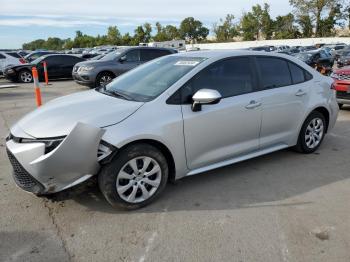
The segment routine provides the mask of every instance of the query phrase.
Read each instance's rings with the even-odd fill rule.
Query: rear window
[[[262,88],[264,89],[268,89],[286,86],[291,85],[292,83],[291,75],[289,69],[288,64],[285,60],[277,58],[267,57],[257,57],[257,61],[261,76]]]
[[[296,84],[301,83],[305,81],[305,74],[303,69],[296,65],[292,63],[288,63],[289,65],[290,70],[293,84]]]

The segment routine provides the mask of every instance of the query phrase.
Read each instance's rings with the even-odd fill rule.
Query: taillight
[[[26,62],[24,58],[20,58],[19,60],[21,64],[25,64]]]

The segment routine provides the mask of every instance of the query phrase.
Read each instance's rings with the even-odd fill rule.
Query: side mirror
[[[120,56],[119,62],[123,63],[123,62],[127,61],[127,57],[126,56],[122,56],[121,58]]]
[[[207,104],[207,105],[211,104],[215,104],[219,103],[222,97],[220,93],[218,91],[211,89],[200,89],[193,95],[192,100],[193,98],[192,111],[195,112],[201,111],[201,108],[203,104]]]

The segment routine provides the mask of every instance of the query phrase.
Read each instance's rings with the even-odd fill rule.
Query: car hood
[[[35,64],[27,63],[23,64],[17,65],[8,66],[7,69],[17,69],[26,68],[30,68],[36,66]]]
[[[144,103],[124,100],[106,95],[100,93],[94,90],[89,90],[62,97],[51,101],[22,118],[12,129],[16,130],[19,128],[27,134],[36,138],[43,138],[64,136],[68,134],[75,126],[79,122],[101,128],[119,123],[124,120],[138,110]]]

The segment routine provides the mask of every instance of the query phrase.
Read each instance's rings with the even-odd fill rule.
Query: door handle
[[[299,89],[295,95],[300,97],[306,95],[306,92],[304,90],[300,89],[300,91]]]
[[[262,105],[262,103],[260,102],[258,102],[254,100],[250,101],[250,103],[245,107],[248,109],[253,109],[258,107]]]

